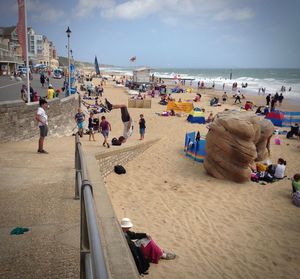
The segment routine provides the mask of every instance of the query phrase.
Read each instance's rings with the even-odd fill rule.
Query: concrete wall
[[[28,139],[39,136],[39,130],[37,121],[35,119],[35,115],[38,108],[38,102],[27,104],[20,100],[10,101],[0,102],[0,142],[17,141]],[[79,99],[77,94],[61,99],[57,98],[48,101],[49,107],[47,110],[49,126],[49,135],[55,135],[57,136],[68,135],[72,134],[72,130],[75,126],[74,116],[77,111],[79,103]]]
[[[114,166],[119,164],[120,165],[124,165],[138,155],[143,152],[150,147],[160,139],[155,139],[157,140],[153,140],[142,143],[139,144],[134,146],[124,147],[120,146],[118,150],[109,151],[104,153],[101,153],[96,155],[96,159],[98,160],[99,167],[101,175],[105,177],[106,176],[110,173],[114,171]]]

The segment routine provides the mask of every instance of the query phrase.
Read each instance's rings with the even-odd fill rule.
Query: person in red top
[[[101,118],[100,127],[100,131],[102,134],[104,138],[103,146],[107,146],[108,149],[110,146],[107,140],[108,139],[109,131],[111,131],[111,127],[110,123],[106,120],[105,116],[102,116]]]

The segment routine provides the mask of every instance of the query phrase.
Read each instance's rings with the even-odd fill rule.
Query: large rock
[[[217,114],[217,115],[211,125],[210,130],[206,138],[206,148],[207,156],[204,163],[204,167],[208,173],[217,178],[230,180],[241,183],[249,180],[251,172],[249,165],[256,161],[264,160],[268,155],[267,146],[274,131],[274,127],[271,121],[267,120],[248,112],[227,111]]]

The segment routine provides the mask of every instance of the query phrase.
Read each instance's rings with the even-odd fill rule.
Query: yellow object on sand
[[[193,104],[189,102],[175,102],[169,101],[167,106],[167,110],[182,111],[188,113],[192,111],[193,109]]]
[[[190,87],[186,89],[187,94],[188,93],[192,93],[193,89]]]
[[[263,172],[267,170],[267,166],[266,165],[261,163],[257,163],[256,165],[258,173],[259,172]]]

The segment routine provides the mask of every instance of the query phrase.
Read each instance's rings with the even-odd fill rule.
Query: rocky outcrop
[[[267,145],[274,131],[274,127],[271,121],[262,118],[251,113],[232,111],[225,111],[217,115],[210,127],[210,130],[206,138],[206,148],[207,156],[204,163],[204,167],[208,173],[217,178],[230,180],[241,183],[249,180],[251,172],[249,165],[256,161],[264,160],[268,154]]]

